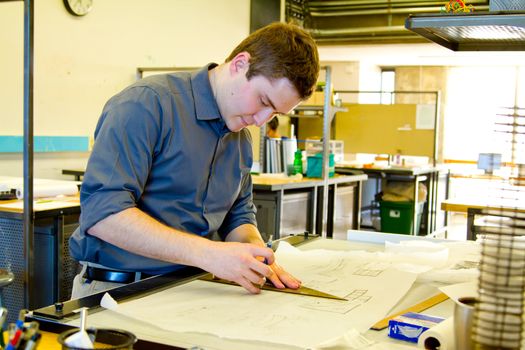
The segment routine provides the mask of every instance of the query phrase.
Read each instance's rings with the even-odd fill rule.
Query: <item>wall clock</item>
[[[95,0],[63,0],[65,6],[68,12],[73,15],[78,16],[83,16],[89,13],[91,10],[93,6],[93,1]]]

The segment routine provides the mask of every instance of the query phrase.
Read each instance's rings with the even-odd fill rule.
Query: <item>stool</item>
[[[3,307],[3,288],[11,284],[14,280],[14,274],[4,269],[0,269],[0,307]]]

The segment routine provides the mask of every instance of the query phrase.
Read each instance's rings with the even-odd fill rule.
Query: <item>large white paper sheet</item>
[[[416,278],[416,274],[396,269],[387,261],[356,259],[349,254],[324,250],[300,251],[292,249],[277,254],[279,263],[303,281],[303,285],[347,298],[348,302],[265,291],[258,295],[251,295],[240,287],[202,281],[195,281],[118,305],[116,311],[129,317],[153,324],[168,331],[209,333],[220,337],[278,343],[307,348],[338,337],[351,329],[363,332],[376,322],[386,316],[388,312],[406,293]]]
[[[78,181],[70,181],[33,178],[33,198],[53,197],[61,195],[64,196],[70,196],[78,194],[78,186],[82,183]],[[23,186],[24,188],[23,178],[17,177],[0,176],[0,189],[6,191],[6,190],[15,189],[17,198],[22,199],[24,195]]]

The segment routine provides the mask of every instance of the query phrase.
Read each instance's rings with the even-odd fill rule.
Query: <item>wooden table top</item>
[[[504,209],[515,210],[516,212],[525,213],[525,202],[520,200],[506,199],[475,198],[453,198],[445,200],[441,203],[441,209],[445,211],[463,212],[467,212],[469,208],[478,209]]]
[[[305,188],[310,187],[321,186],[325,183],[322,178],[294,177],[295,176],[290,177],[269,175],[252,175],[252,180],[254,187],[261,186],[268,186],[278,188]],[[335,174],[335,176],[328,178],[328,185],[359,181],[363,181],[367,179],[367,176],[363,174],[357,175],[343,175]]]
[[[33,210],[34,212],[38,212],[52,210],[68,208],[76,207],[80,206],[79,195],[75,196],[69,196],[46,198],[39,198],[34,201]],[[0,211],[12,212],[17,213],[23,213],[23,200],[4,200],[0,202]]]

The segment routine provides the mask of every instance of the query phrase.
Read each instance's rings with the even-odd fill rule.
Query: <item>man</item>
[[[281,134],[280,136],[278,129],[279,125],[279,120],[277,116],[274,116],[267,124],[267,129],[266,136],[270,138],[281,138]]]
[[[252,163],[251,133],[244,128],[250,125],[261,126],[277,113],[286,113],[311,95],[319,72],[318,54],[314,41],[305,31],[293,25],[274,23],[253,33],[240,43],[222,65],[211,64],[193,73],[184,72],[153,76],[137,82],[109,100],[105,106],[95,131],[95,143],[86,171],[81,191],[81,209],[80,226],[70,239],[71,255],[83,264],[82,272],[75,277],[72,299],[130,282],[131,271],[136,278],[173,271],[183,265],[196,266],[217,276],[237,283],[252,293],[259,293],[267,277],[276,287],[299,288],[300,282],[276,264],[272,250],[266,247],[256,226],[250,171]],[[222,241],[209,240],[216,233]]]

